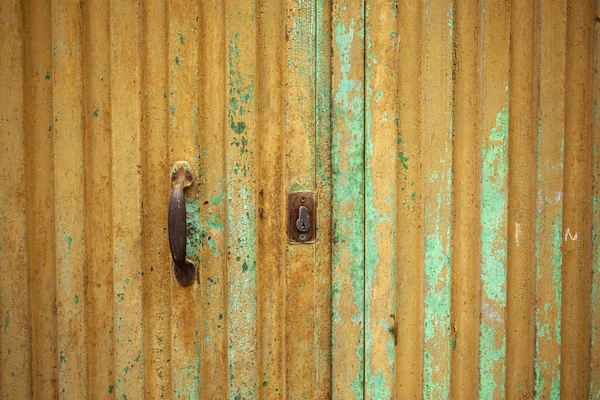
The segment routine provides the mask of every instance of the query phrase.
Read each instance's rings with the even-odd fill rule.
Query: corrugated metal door
[[[5,0],[0,3],[0,316],[0,394],[4,399],[315,398],[561,398],[568,399],[600,398],[600,154],[600,114],[597,107],[599,38],[597,6],[592,0],[470,0],[329,1],[321,0],[81,0]],[[171,166],[178,161],[189,161],[197,180],[186,192],[187,255],[199,266],[197,282],[181,288],[173,278],[167,226]],[[286,234],[288,192],[311,191],[318,197],[317,238],[314,244],[289,245]]]

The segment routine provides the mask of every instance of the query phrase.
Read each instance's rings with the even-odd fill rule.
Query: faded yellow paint
[[[0,91],[0,299],[0,397],[5,399],[58,398],[236,398],[583,398],[599,398],[600,278],[598,174],[598,38],[593,0],[347,1],[248,0],[187,2],[182,0],[87,1],[7,0],[0,3]],[[185,191],[187,218],[187,254],[198,266],[197,282],[184,289],[173,279],[167,225],[171,165],[183,159],[192,166],[196,182]],[[316,242],[303,245],[287,243],[287,194],[297,190],[317,193]]]

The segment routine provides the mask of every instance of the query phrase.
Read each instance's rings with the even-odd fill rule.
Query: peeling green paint
[[[93,113],[93,117],[97,118],[99,115],[99,110],[100,109],[96,108]]]
[[[497,113],[495,126],[490,131],[487,142],[482,147],[481,153],[482,173],[481,212],[480,220],[481,226],[481,274],[482,296],[479,351],[480,381],[479,398],[494,398],[496,388],[500,388],[500,396],[504,397],[505,368],[504,364],[505,354],[505,332],[494,327],[496,323],[504,323],[504,310],[506,306],[506,273],[507,251],[506,221],[507,217],[508,133],[508,110],[506,106]],[[500,380],[496,382],[495,369],[501,364],[502,371]]]
[[[200,256],[199,251],[202,244],[202,231],[200,223],[200,209],[198,199],[186,198],[185,200],[187,232],[186,239],[186,256],[198,266],[200,262]]]
[[[178,33],[180,44],[183,45],[185,44],[185,39],[183,34],[182,33]]]
[[[228,110],[229,130],[227,137],[228,144],[240,151],[229,150],[227,162],[227,198],[228,274],[229,297],[226,314],[229,340],[228,359],[230,398],[256,399],[258,384],[257,380],[256,327],[257,306],[256,301],[256,203],[254,143],[251,139],[254,135],[254,78],[248,72],[247,46],[254,45],[253,39],[249,40],[242,32],[231,34],[227,52],[228,66],[228,87],[229,91]],[[229,29],[234,29],[236,24],[245,25],[249,23],[248,16],[230,16]],[[223,229],[223,224],[217,220],[209,222],[217,229]]]
[[[502,394],[500,398],[504,398],[504,385],[502,381],[497,381],[494,379],[493,370],[496,360],[500,359],[504,361],[504,356],[506,352],[506,344],[504,340],[499,348],[495,344],[497,334],[492,326],[486,326],[482,323],[480,326],[480,351],[483,355],[480,354],[480,368],[485,370],[480,371],[480,378],[481,376],[479,392],[481,399],[488,398],[494,398],[494,394],[498,388]],[[489,394],[491,397],[482,397],[482,394]],[[503,373],[504,374],[505,367],[502,365]]]
[[[535,252],[536,264],[536,292],[540,291],[540,284],[547,271],[551,271],[551,278],[554,298],[545,298],[543,304],[537,304],[535,311],[535,324],[536,330],[534,364],[534,399],[559,398],[560,380],[560,350],[554,360],[548,359],[547,354],[542,354],[543,344],[553,344],[560,347],[561,337],[560,333],[561,321],[562,285],[562,185],[553,185],[553,178],[545,175],[550,171],[560,171],[562,177],[564,154],[564,130],[557,133],[561,135],[560,154],[558,158],[544,159],[542,149],[549,145],[556,146],[556,138],[550,129],[546,129],[539,119],[538,124],[537,147],[537,181],[538,195],[535,230],[536,234]],[[552,327],[551,323],[553,313],[556,317]],[[552,255],[543,258],[542,255]]]
[[[431,121],[424,124],[425,143],[435,142],[435,147],[424,153],[424,164],[429,165],[423,172],[427,180],[424,184],[424,209],[423,213],[424,227],[424,307],[423,398],[428,399],[449,398],[450,387],[451,329],[450,323],[451,283],[451,245],[452,171],[452,144],[453,126],[452,113],[453,79],[452,74],[439,71],[440,77],[435,74],[424,80],[424,86],[429,86],[434,81],[437,89],[425,90],[424,98],[430,98],[423,107],[437,110],[431,114]],[[425,5],[425,43],[431,40],[442,42],[440,53],[426,55],[433,62],[425,68],[439,69],[452,62],[453,39],[452,34],[453,9],[451,3],[437,3],[429,1]],[[434,38],[429,33],[430,26],[439,26]],[[442,25],[442,21],[448,21],[447,29]]]
[[[378,53],[372,50],[370,27],[372,19],[382,16],[371,16],[370,4],[366,4],[365,13],[366,24],[365,31],[365,121],[365,196],[365,307],[364,311],[365,337],[365,397],[376,399],[391,399],[394,387],[394,358],[395,336],[393,329],[393,317],[395,310],[395,253],[387,247],[390,242],[395,243],[396,188],[394,179],[384,183],[375,184],[376,173],[380,172],[372,163],[385,158],[393,169],[397,151],[393,146],[398,144],[395,138],[397,126],[395,113],[392,113],[393,120],[389,120],[387,110],[378,108],[377,104],[386,94],[372,86],[377,83],[376,69],[378,62],[375,57]],[[392,137],[392,146],[382,146],[375,147],[376,138]],[[390,291],[390,300],[382,301],[374,297],[375,291]],[[388,290],[381,287],[375,287],[375,283],[390,282]],[[383,360],[380,347],[384,347],[385,351]],[[393,88],[383,88],[388,91]],[[386,339],[381,339],[382,333]]]
[[[332,262],[333,308],[333,355],[334,359],[336,350],[347,352],[354,346],[356,355],[355,361],[357,372],[355,378],[349,382],[336,383],[334,375],[333,387],[340,385],[349,385],[356,398],[362,398],[364,385],[364,262],[364,201],[360,201],[364,196],[364,85],[360,78],[356,79],[351,75],[352,63],[351,51],[355,40],[361,42],[364,35],[363,22],[352,19],[346,27],[339,19],[334,21],[334,41],[337,48],[340,67],[337,85],[334,89],[332,140],[332,178],[333,194],[332,198],[333,242]],[[360,333],[357,342],[348,343],[344,337],[338,337],[337,331],[340,324],[349,329],[349,324],[355,324]],[[348,320],[340,320],[339,311],[342,307],[347,307],[351,300],[358,312]],[[349,281],[352,289],[351,294],[344,294],[343,300],[340,288],[343,281]]]

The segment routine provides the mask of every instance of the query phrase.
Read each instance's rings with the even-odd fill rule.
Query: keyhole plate
[[[316,236],[317,214],[315,193],[309,192],[294,192],[288,194],[288,202],[287,207],[288,213],[287,230],[289,243],[294,244],[301,244],[314,243]],[[304,232],[300,231],[297,226],[297,222],[300,217],[299,213],[301,205],[308,209],[308,216],[310,224],[308,230]]]

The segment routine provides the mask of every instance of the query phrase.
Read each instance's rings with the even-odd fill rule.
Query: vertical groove
[[[142,195],[141,168],[141,137],[140,56],[140,1],[127,2],[118,0],[110,3],[110,40],[111,44],[110,73],[112,152],[112,182],[113,220],[112,231],[114,251],[114,276],[113,283],[115,310],[114,318],[115,362],[115,371],[116,379],[114,393],[117,398],[142,398],[144,394],[144,347],[143,280],[141,239],[142,219],[141,209]]]
[[[572,1],[567,7],[567,47],[566,80],[564,174],[569,178],[564,180],[563,237],[563,281],[561,341],[561,396],[572,398],[589,398],[590,346],[591,255],[592,247],[591,235],[592,189],[592,102],[593,40],[593,27],[596,22],[593,0]]]
[[[455,1],[454,18],[455,17],[453,114],[452,173],[452,239],[451,262],[452,266],[451,303],[451,398],[464,399],[473,399],[477,397],[478,385],[479,328],[480,302],[479,304],[481,249],[481,222],[479,212],[481,208],[481,176],[480,167],[481,163],[480,94],[480,16],[481,6],[478,0],[471,1]],[[489,285],[494,285],[498,282],[484,282]]]
[[[31,324],[31,377],[33,398],[43,394],[51,398],[58,398],[57,363],[56,289],[55,262],[56,256],[54,214],[54,200],[53,127],[52,86],[52,30],[50,0],[30,0],[23,3],[23,11],[25,59],[25,170],[30,172],[26,177],[28,209],[27,216],[27,243],[29,312]]]
[[[451,346],[450,329],[451,238],[452,170],[452,156],[453,30],[453,15],[452,0],[440,2],[430,1],[425,5],[425,19],[423,88],[424,108],[422,141],[424,225],[424,339],[423,398],[447,398],[450,394],[450,350]]]
[[[24,70],[24,39],[22,7],[20,1],[5,1],[0,4],[0,30],[4,36],[0,44],[0,93],[9,94],[0,105],[0,152],[3,156],[0,165],[0,226],[0,298],[0,377],[0,399],[28,399],[32,397],[31,388],[31,358],[30,321],[27,291],[28,287],[27,270],[28,266],[26,241],[27,227],[26,175],[25,160],[26,154],[24,121],[25,123]]]
[[[399,175],[397,193],[397,205],[396,278],[397,290],[395,334],[397,338],[395,361],[395,398],[421,398],[423,391],[423,286],[424,282],[423,269],[424,238],[423,231],[423,175],[421,136],[423,124],[423,84],[424,46],[423,37],[425,32],[423,23],[424,9],[422,0],[400,0],[397,15],[399,63],[397,67],[397,97],[398,139]]]
[[[480,63],[481,87],[480,109],[481,127],[481,169],[480,216],[481,258],[480,275],[482,282],[480,287],[479,356],[479,376],[478,395],[482,398],[504,398],[506,377],[505,361],[506,355],[506,314],[508,225],[507,220],[509,153],[509,109],[508,105],[510,50],[510,2],[506,0],[484,0],[481,5],[481,59]]]
[[[83,112],[84,108],[83,77],[83,53],[81,33],[82,22],[81,9],[77,3],[54,2],[52,6],[53,81],[54,87],[53,96],[54,134],[55,232],[56,259],[57,313],[58,351],[55,355],[58,359],[58,385],[59,397],[70,396],[77,398],[87,398],[87,368],[85,322],[85,254],[84,231],[85,208],[84,155],[84,127]]]
[[[536,240],[535,255],[536,259],[535,326],[534,390],[536,399],[558,398],[560,394],[561,300],[562,290],[561,255],[562,235],[564,123],[565,117],[564,102],[565,96],[566,0],[540,0],[539,5],[538,47],[539,49],[537,86],[539,91],[538,107],[537,136]]]
[[[284,86],[286,51],[285,33],[286,9],[285,4],[278,0],[269,1],[260,0],[257,7],[257,109],[261,110],[257,116],[257,174],[256,179],[258,192],[257,203],[258,216],[257,225],[257,330],[259,334],[258,347],[258,393],[260,398],[275,398],[287,393],[286,380],[285,325],[285,270],[285,234],[284,206],[286,201],[284,186],[284,158],[285,120],[284,116],[285,98],[285,91],[280,89]],[[302,382],[309,387],[311,382]],[[281,232],[277,235],[272,233]]]
[[[199,144],[200,148],[199,197],[201,201],[200,216],[207,245],[200,247],[200,282],[205,340],[202,341],[201,366],[201,398],[222,398],[227,396],[228,378],[227,361],[227,233],[226,165],[227,161],[226,114],[223,110],[227,100],[226,92],[227,86],[225,3],[218,0],[202,0],[199,12],[200,19],[199,62],[200,66],[199,91]],[[215,29],[219,25],[222,29]]]
[[[170,299],[172,261],[168,250],[167,213],[166,202],[170,194],[170,181],[168,115],[168,46],[167,42],[168,4],[166,0],[143,0],[142,5],[142,33],[144,45],[141,52],[142,78],[142,148],[147,149],[143,154],[143,233],[144,315],[148,316],[144,321],[144,344],[145,394],[146,398],[157,399],[170,397],[172,393],[171,346],[172,342],[171,323],[172,309]]]
[[[508,173],[509,188],[508,209],[508,231],[509,235],[508,254],[506,380],[506,394],[507,398],[531,397],[533,393],[534,319],[535,263],[534,255],[535,209],[535,172],[536,115],[535,68],[536,50],[535,41],[536,23],[535,0],[511,3],[511,17],[509,107],[510,111],[509,128],[509,141],[510,167]]]

